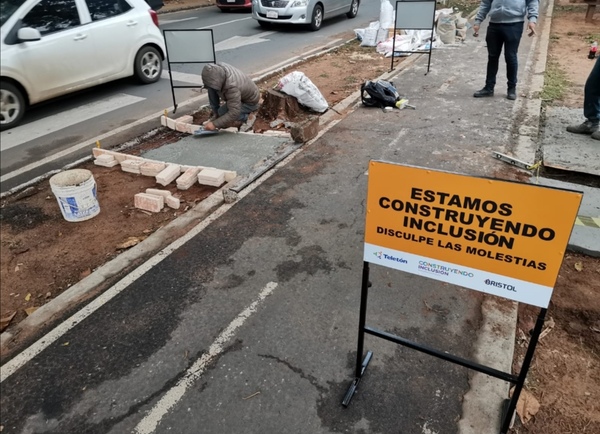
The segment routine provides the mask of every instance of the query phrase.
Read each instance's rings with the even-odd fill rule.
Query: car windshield
[[[2,0],[0,3],[0,26],[3,26],[5,23],[14,13],[26,0]]]

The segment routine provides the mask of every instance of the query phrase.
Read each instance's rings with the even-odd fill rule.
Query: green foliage
[[[544,85],[541,95],[542,101],[546,104],[550,104],[556,100],[561,100],[565,93],[569,83],[564,72],[560,68],[557,62],[549,60],[546,66]]]

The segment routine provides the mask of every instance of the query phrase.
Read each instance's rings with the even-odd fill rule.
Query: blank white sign
[[[434,16],[436,4],[436,0],[430,0],[426,1],[396,1],[396,19],[395,28],[408,30],[413,29],[433,29],[434,21]]]
[[[214,43],[212,31],[209,29],[203,29],[199,30],[165,30],[164,34],[168,57],[168,62],[173,63],[200,62],[211,63],[215,63]]]

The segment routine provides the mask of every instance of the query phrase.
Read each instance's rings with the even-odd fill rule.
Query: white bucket
[[[56,197],[63,216],[67,221],[74,222],[87,220],[97,215],[100,211],[100,207],[97,198],[96,184],[92,174],[89,170],[81,169],[74,169],[59,173],[51,177],[49,181],[52,191]]]

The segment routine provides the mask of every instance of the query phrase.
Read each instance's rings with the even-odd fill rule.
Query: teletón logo
[[[384,259],[389,261],[396,262],[404,264],[408,264],[408,262],[406,259],[386,254],[381,251],[377,252],[372,253],[379,259]]]

